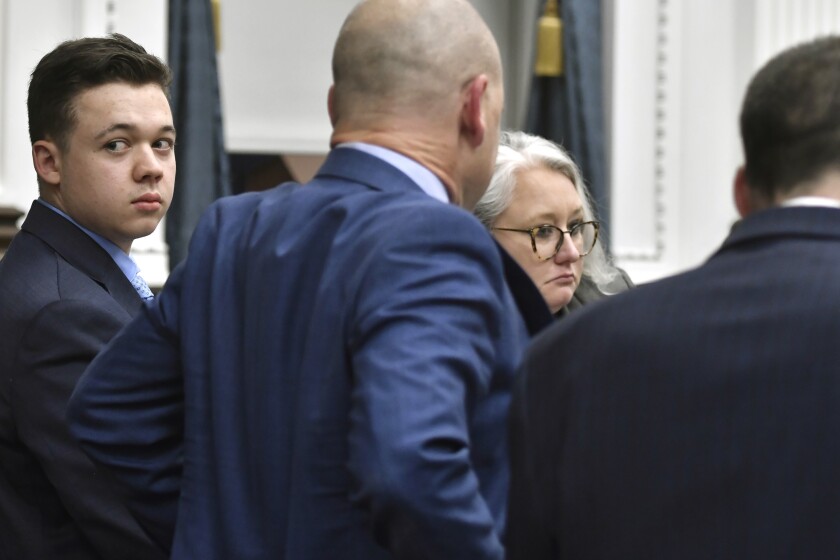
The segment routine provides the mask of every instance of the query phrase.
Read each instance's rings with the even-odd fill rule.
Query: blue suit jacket
[[[91,456],[108,466],[129,488],[129,506],[162,544],[173,540],[173,559],[253,559],[500,558],[507,485],[505,426],[512,380],[528,336],[503,277],[501,258],[487,231],[465,211],[432,199],[394,167],[356,149],[335,149],[310,185],[285,185],[264,193],[227,198],[211,206],[196,229],[186,263],[175,271],[156,303],[117,337],[88,370],[73,398],[69,414],[74,433]]]
[[[698,269],[591,304],[543,332],[529,351],[523,383],[514,403],[509,551],[511,559],[590,558],[770,559],[775,558],[836,558],[840,549],[840,209],[795,207],[767,210],[743,220],[711,259]]]
[[[71,560],[111,558],[146,560],[165,557],[162,551],[154,546],[119,500],[106,476],[97,471],[67,430],[64,420],[66,404],[79,377],[97,352],[138,312],[143,302],[112,258],[87,234],[59,214],[36,201],[0,265],[0,454],[0,559],[21,560],[56,558]]]

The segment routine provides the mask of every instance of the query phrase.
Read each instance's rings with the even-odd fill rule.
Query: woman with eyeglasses
[[[599,224],[594,218],[589,195],[577,166],[563,148],[542,138],[520,132],[504,132],[501,137],[493,176],[486,192],[473,212],[536,284],[553,314],[558,317],[596,299],[628,289],[633,285],[626,273],[610,264],[598,242]]]

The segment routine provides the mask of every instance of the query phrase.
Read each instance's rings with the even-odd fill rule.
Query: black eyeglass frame
[[[550,224],[545,224],[537,225],[527,229],[492,227],[491,230],[509,231],[525,233],[529,234],[531,238],[532,250],[537,258],[542,261],[548,260],[554,257],[561,248],[567,235],[571,238],[574,233],[581,228],[591,224],[594,228],[594,235],[592,244],[588,251],[579,253],[582,258],[591,253],[597,242],[599,233],[600,223],[596,221],[587,221],[576,224],[567,231]],[[536,243],[536,233],[541,229],[546,227],[554,229],[560,232],[560,239],[553,252],[550,256],[543,258],[538,254]]]

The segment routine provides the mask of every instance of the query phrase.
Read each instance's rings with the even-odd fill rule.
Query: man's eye
[[[127,142],[120,140],[115,140],[108,142],[105,146],[106,149],[113,152],[117,152],[122,151],[128,148]]]
[[[159,150],[170,150],[174,148],[175,144],[174,140],[163,138],[165,139],[160,139],[156,141],[153,145],[154,149]]]

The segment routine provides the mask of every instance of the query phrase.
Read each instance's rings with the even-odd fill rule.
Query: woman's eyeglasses
[[[559,251],[563,244],[566,235],[568,235],[581,257],[585,256],[591,252],[597,240],[599,231],[599,223],[594,221],[576,223],[567,232],[555,226],[547,224],[540,225],[527,229],[523,229],[496,227],[490,228],[495,230],[519,232],[530,234],[533,251],[539,260],[549,260]]]

